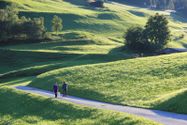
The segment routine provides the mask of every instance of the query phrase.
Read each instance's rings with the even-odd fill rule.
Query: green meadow
[[[1,87],[0,90],[0,102],[1,100],[0,109],[0,124],[3,125],[7,124],[16,125],[20,124],[29,125],[33,124],[38,125],[42,125],[40,124],[47,125],[52,125],[56,124],[71,125],[77,124],[84,125],[99,125],[101,124],[106,125],[110,124],[111,125],[117,125],[115,124],[122,125],[126,124],[131,125],[158,125],[158,124],[148,120],[130,115],[122,113],[110,111],[100,110],[86,107],[75,105],[74,104],[63,101],[59,101],[52,98],[46,98],[35,95],[30,94],[26,94],[6,87]]]
[[[37,76],[36,79],[31,82],[30,85],[39,88],[50,90],[52,85],[56,81],[60,82],[63,81],[68,81],[70,85],[69,93],[72,95],[87,98],[96,100],[109,102],[126,105],[142,107],[153,108],[159,109],[159,108],[170,111],[175,112],[183,113],[187,113],[185,96],[186,98],[187,79],[187,67],[186,63],[187,59],[187,54],[185,53],[183,54],[176,54],[167,56],[149,57],[144,58],[130,59],[122,61],[118,61],[110,63],[99,64],[86,66],[78,66],[70,68],[64,68],[51,71],[42,74]],[[173,97],[174,93],[182,94],[185,99],[180,101],[181,98],[177,98]],[[166,105],[171,105],[165,108],[161,107]],[[170,102],[169,100],[175,101],[175,103]],[[166,101],[167,100],[169,104],[162,101]],[[172,98],[168,98],[170,94]],[[181,104],[175,104],[179,102]]]
[[[32,18],[37,17],[44,17],[47,30],[51,33],[51,20],[55,14],[62,18],[64,27],[62,32],[57,35],[60,39],[51,41],[33,42],[14,44],[0,47],[0,124],[39,124],[66,124],[95,125],[99,124],[120,125],[155,125],[159,124],[148,120],[128,114],[85,107],[62,101],[51,98],[47,98],[37,95],[25,93],[14,89],[13,87],[19,85],[26,85],[52,91],[52,87],[55,82],[61,83],[63,81],[69,82],[69,94],[74,96],[111,103],[139,107],[163,110],[173,112],[187,114],[187,53],[181,53],[168,55],[154,56],[138,57],[137,54],[125,48],[123,36],[128,27],[139,25],[144,26],[149,16],[153,15],[158,12],[167,16],[172,36],[171,42],[166,46],[171,47],[187,48],[187,20],[177,14],[171,14],[165,11],[157,11],[120,4],[108,2],[103,9],[89,7],[84,0],[25,0],[0,0],[0,3],[17,3],[20,16],[24,16]],[[183,34],[185,38],[178,38]]]
[[[21,16],[31,17],[41,17],[41,16],[45,18],[45,25],[50,32],[51,30],[51,22],[52,18],[55,14],[59,16],[63,19],[64,27],[63,32],[70,32],[75,31],[80,32],[91,39],[98,43],[108,43],[106,44],[112,43],[116,44],[119,43],[123,43],[123,37],[124,33],[129,27],[137,25],[143,26],[147,20],[149,16],[156,14],[154,13],[159,13],[168,16],[169,24],[173,37],[172,42],[167,46],[182,47],[186,47],[186,30],[187,25],[186,22],[187,20],[177,14],[171,14],[167,12],[163,11],[155,11],[143,8],[134,7],[122,4],[118,4],[107,2],[109,3],[105,3],[105,9],[97,9],[89,7],[84,0],[74,1],[76,0],[69,0],[65,1],[57,0],[47,0],[43,1],[27,0],[28,1],[22,0],[0,0],[12,3],[16,3],[19,8]],[[181,39],[173,40],[174,39],[183,34],[185,35],[185,37]]]

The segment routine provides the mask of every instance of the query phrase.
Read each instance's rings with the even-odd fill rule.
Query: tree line
[[[14,40],[40,40],[49,38],[50,34],[45,27],[44,23],[45,19],[43,17],[37,18],[32,18],[34,19],[23,17],[25,16],[19,17],[18,15],[19,13],[16,8],[17,8],[15,4],[8,6],[4,9],[0,9],[0,42],[4,42]],[[62,20],[61,18],[55,15],[53,19],[52,20],[52,30],[57,33],[57,32],[61,31],[63,27]]]

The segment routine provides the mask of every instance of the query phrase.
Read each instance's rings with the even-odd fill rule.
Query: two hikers
[[[65,82],[62,83],[62,88],[63,96],[66,96],[67,94],[68,84]],[[57,83],[56,82],[53,86],[53,90],[55,95],[55,98],[57,98],[59,89],[59,87]]]

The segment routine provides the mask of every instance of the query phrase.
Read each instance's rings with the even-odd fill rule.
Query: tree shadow
[[[121,60],[129,59],[138,58],[144,56],[142,57],[147,56],[151,56],[151,54],[141,53],[136,52],[129,49],[125,46],[121,46],[117,47],[111,50],[108,54],[109,55],[118,55],[119,58],[117,59],[119,60],[123,59]]]

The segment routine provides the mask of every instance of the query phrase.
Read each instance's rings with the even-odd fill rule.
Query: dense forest
[[[129,4],[139,6],[150,7],[154,9],[161,9],[163,10],[168,9],[172,9],[178,11],[185,11],[183,12],[187,11],[187,0],[114,0],[112,1],[121,2],[127,3]]]

